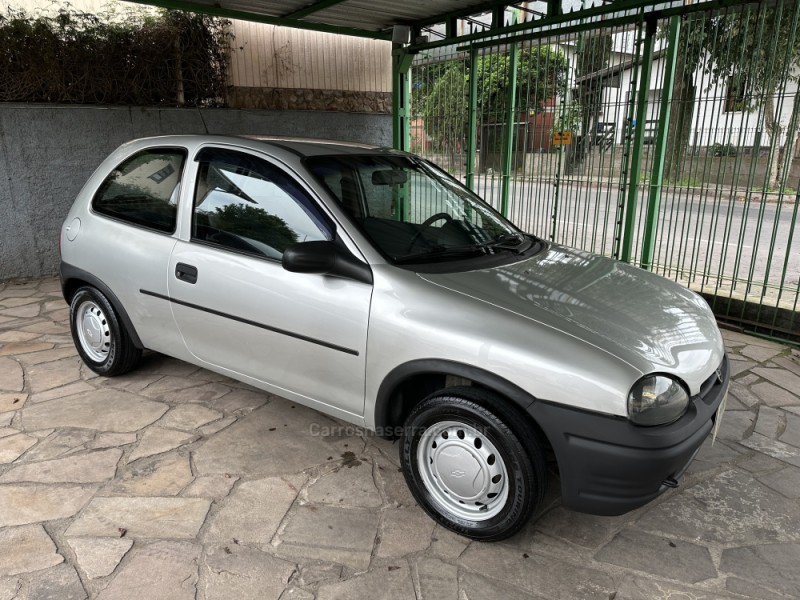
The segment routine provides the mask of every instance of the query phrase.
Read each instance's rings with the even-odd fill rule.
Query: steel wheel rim
[[[497,448],[486,435],[474,427],[458,421],[444,421],[427,428],[421,436],[417,449],[417,465],[425,487],[436,504],[459,517],[473,521],[486,521],[500,513],[506,504],[509,492],[508,473],[503,459]]]
[[[78,307],[75,318],[75,325],[81,347],[88,357],[95,362],[101,363],[105,361],[111,348],[111,335],[108,320],[102,309],[94,301],[84,301]]]

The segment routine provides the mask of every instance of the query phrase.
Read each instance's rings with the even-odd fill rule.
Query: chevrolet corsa
[[[729,378],[723,342],[712,312],[701,297],[676,283],[626,264],[552,243],[521,231],[439,167],[411,154],[363,145],[323,141],[205,136],[171,136],[136,140],[120,147],[97,169],[76,199],[61,231],[61,279],[76,347],[86,365],[100,375],[117,376],[135,367],[145,349],[174,356],[399,440],[401,467],[416,500],[433,519],[461,535],[485,541],[501,540],[517,531],[541,503],[549,470],[558,472],[564,507],[595,514],[614,515],[635,509],[675,485],[722,414]]]

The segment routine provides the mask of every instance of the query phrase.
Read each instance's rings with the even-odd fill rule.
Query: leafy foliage
[[[229,204],[223,207],[216,208],[215,227],[234,234],[262,242],[282,253],[290,245],[298,242],[298,236],[283,219],[264,210],[263,208],[240,204]]]
[[[440,71],[434,83],[425,85],[426,96],[418,95],[416,100],[422,102],[421,114],[425,120],[426,129],[433,137],[448,140],[444,145],[461,144],[466,140],[469,111],[469,69],[464,61],[453,61]],[[540,112],[566,86],[569,67],[567,58],[561,50],[546,45],[521,50],[518,56],[517,83],[515,90],[515,102],[518,112]],[[510,84],[509,73],[510,59],[508,53],[491,53],[478,58],[477,72],[478,82],[477,113],[478,122],[483,124],[504,122],[506,115]]]
[[[43,14],[34,17],[21,10],[9,10],[0,17],[0,101],[154,105],[166,104],[215,105],[223,103],[228,68],[227,49],[230,35],[226,32],[227,21],[212,17],[177,11],[129,11],[119,19],[107,14],[96,15],[67,8],[60,9],[54,17]]]

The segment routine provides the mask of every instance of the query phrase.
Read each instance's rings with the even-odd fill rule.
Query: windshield
[[[306,164],[315,176],[324,183],[343,208],[384,255],[396,264],[438,262],[504,252],[522,253],[531,245],[530,240],[514,226],[457,181],[430,163],[414,157],[403,155],[381,155],[343,156],[308,157]]]

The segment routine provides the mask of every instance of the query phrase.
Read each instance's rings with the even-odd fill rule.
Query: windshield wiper
[[[505,234],[497,237],[493,240],[480,244],[481,248],[510,250],[516,254],[522,254],[530,248],[531,243],[522,233],[513,233],[509,234]],[[528,244],[524,244],[527,240]]]
[[[476,254],[486,254],[486,249],[481,245],[472,245],[470,246],[436,247],[428,251],[401,256],[394,259],[395,264],[410,264],[445,258],[472,256]]]

